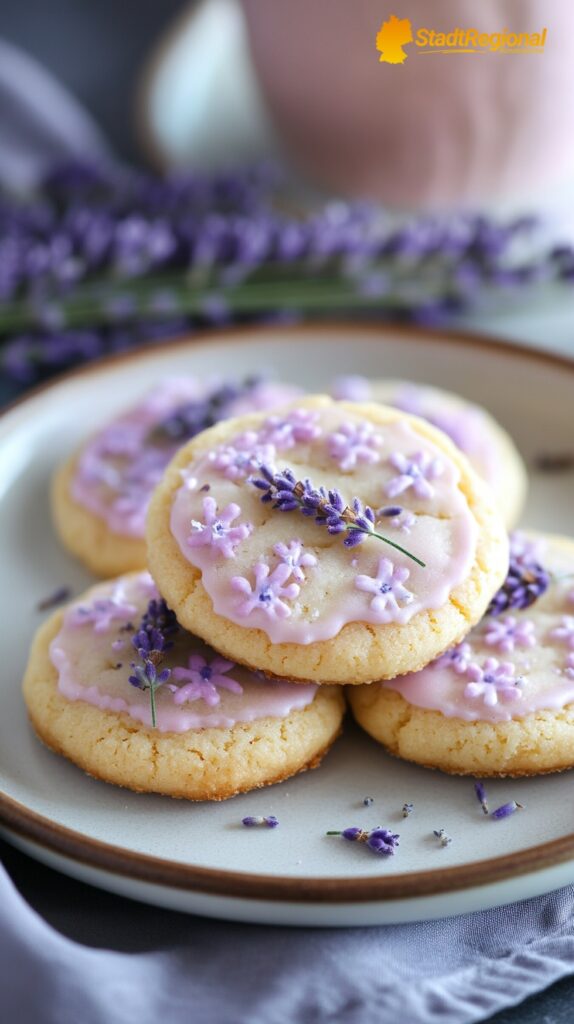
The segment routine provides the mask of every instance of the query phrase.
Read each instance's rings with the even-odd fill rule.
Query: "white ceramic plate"
[[[574,362],[469,338],[441,338],[407,329],[350,326],[249,329],[151,349],[70,375],[6,412],[0,424],[0,515],[2,658],[0,733],[0,820],[2,834],[33,856],[85,881],[135,898],[183,910],[250,921],[312,925],[359,925],[437,917],[503,904],[574,882],[574,835],[571,817],[571,777],[567,774],[531,780],[493,782],[488,786],[492,806],[516,798],[526,809],[501,823],[483,817],[470,780],[447,777],[393,760],[364,735],[350,726],[317,772],[219,804],[189,804],[155,796],[137,795],[93,780],[40,745],[28,726],[19,686],[32,634],[43,617],[35,611],[36,602],[64,583],[79,593],[91,580],[58,545],[49,522],[48,487],[52,470],[86,434],[138,397],[161,376],[180,372],[246,374],[263,369],[318,391],[340,372],[400,376],[444,386],[485,404],[513,434],[527,462],[542,451],[562,451],[572,446]],[[574,473],[533,477],[525,524],[565,533],[572,532]],[[389,825],[402,836],[396,857],[384,861],[360,845],[325,836],[325,831],[353,825]],[[275,814],[281,822],[277,830],[244,830],[239,823],[245,814]],[[452,837],[452,845],[442,849],[431,834],[444,827]],[[416,805],[412,817],[403,821],[400,809],[406,800]],[[362,805],[365,795],[375,798],[372,807]]]

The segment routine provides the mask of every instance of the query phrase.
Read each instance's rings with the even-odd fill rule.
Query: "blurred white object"
[[[207,167],[228,165],[273,154],[278,149],[250,61],[245,22],[241,9],[235,0],[205,0],[184,13],[160,43],[144,76],[141,100],[141,121],[144,138],[159,163],[165,166]]]

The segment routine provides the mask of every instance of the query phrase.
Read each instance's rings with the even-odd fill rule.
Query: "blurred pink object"
[[[284,143],[302,170],[327,187],[405,207],[440,206],[529,197],[547,187],[565,182],[574,168],[574,23],[570,0],[495,0],[487,0],[479,5],[461,0],[410,0],[407,10],[371,0],[243,0],[253,59],[269,109]],[[421,27],[447,32],[459,27],[490,33],[504,31],[533,33],[548,28],[544,53],[422,54],[413,43],[405,47],[407,58],[402,65],[380,63],[375,41],[381,24],[393,14],[412,21],[413,35]]]

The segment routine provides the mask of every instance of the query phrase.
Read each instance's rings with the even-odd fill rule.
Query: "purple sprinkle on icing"
[[[231,586],[233,590],[242,596],[236,607],[237,614],[241,616],[247,616],[257,609],[272,618],[289,618],[292,610],[286,602],[294,599],[299,595],[300,589],[298,583],[287,583],[292,574],[292,570],[290,566],[284,563],[277,565],[271,573],[268,563],[260,561],[253,566],[254,578],[253,585],[246,577],[238,576],[231,578]]]
[[[187,540],[190,547],[206,546],[212,548],[215,553],[220,554],[226,559],[235,557],[235,549],[237,545],[248,537],[253,528],[251,524],[245,523],[232,526],[233,521],[241,514],[241,507],[235,503],[230,503],[222,512],[218,514],[217,503],[213,498],[209,496],[203,499],[203,507],[204,521],[191,520],[192,532]]]
[[[276,452],[275,446],[269,443],[263,444],[259,443],[258,434],[253,431],[247,431],[233,439],[233,444],[222,445],[213,451],[209,452],[207,457],[213,469],[222,474],[225,478],[233,480],[244,478],[250,474],[259,470],[262,465],[273,463]]]
[[[372,577],[362,574],[355,576],[355,588],[374,595],[370,603],[371,609],[378,614],[386,614],[390,616],[399,610],[401,605],[409,604],[414,598],[414,594],[403,586],[404,582],[409,578],[409,570],[403,567],[394,566],[388,558],[380,558],[376,576]]]
[[[197,700],[202,700],[209,706],[215,706],[220,703],[220,695],[218,691],[218,687],[239,695],[243,693],[243,687],[234,679],[226,675],[230,670],[236,667],[235,663],[219,657],[215,657],[209,662],[199,654],[193,654],[189,657],[187,668],[177,666],[172,673],[173,678],[179,682],[186,682],[183,686],[177,687],[169,685],[172,690],[174,703],[180,705],[186,702],[193,702]]]
[[[343,423],[332,433],[327,436],[326,440],[329,456],[336,461],[341,471],[346,472],[354,470],[359,464],[377,464],[380,460],[380,453],[376,450],[382,445],[382,437],[376,433],[375,429],[371,423],[366,421],[361,423],[349,422]]]
[[[385,486],[384,491],[388,497],[394,498],[411,489],[419,499],[430,499],[434,493],[434,488],[430,482],[440,476],[444,470],[444,465],[441,460],[421,451],[409,457],[399,452],[393,452],[389,458],[390,465],[398,471],[398,475],[390,479]]]
[[[447,651],[432,662],[433,667],[438,668],[450,667],[459,674],[464,674],[469,666],[472,653],[472,649],[468,643],[464,642]]]
[[[305,580],[305,574],[303,570],[308,567],[313,567],[317,565],[317,558],[310,552],[303,551],[303,543],[297,539],[293,539],[288,544],[278,543],[274,546],[273,550],[282,563],[290,567],[293,579],[299,583]]]
[[[475,663],[469,664],[464,674],[469,681],[464,690],[464,695],[469,698],[481,698],[486,706],[493,706],[502,701],[506,701],[520,699],[522,695],[520,687],[523,678],[515,676],[515,666],[509,662],[500,663],[496,658],[488,658],[481,667]]]
[[[291,411],[285,416],[271,416],[266,419],[259,433],[259,439],[262,444],[270,444],[281,450],[290,449],[298,443],[308,443],[318,438],[323,431],[318,422],[320,413],[308,409],[298,408]]]
[[[559,625],[550,631],[549,636],[553,639],[561,640],[570,650],[574,651],[574,616],[563,616]]]
[[[120,619],[128,619],[136,614],[137,610],[135,605],[124,600],[122,587],[116,584],[112,593],[112,597],[103,599],[96,599],[91,604],[78,606],[69,613],[69,624],[80,626],[88,624],[92,624],[95,633],[100,634],[108,631],[113,621]]]
[[[484,638],[485,643],[490,647],[494,647],[502,653],[510,653],[517,647],[533,647],[536,642],[534,621],[527,619],[518,620],[510,615],[502,619],[496,619],[487,623]]]

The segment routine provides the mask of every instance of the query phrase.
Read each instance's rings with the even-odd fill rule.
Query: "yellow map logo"
[[[377,49],[380,53],[379,61],[394,64],[403,64],[408,55],[403,49],[403,46],[413,42],[412,26],[409,19],[399,19],[394,14],[382,24],[376,38]]]
[[[380,54],[379,61],[391,64],[403,64],[408,56],[403,47],[409,44],[414,44],[416,54],[448,53],[482,54],[490,52],[498,54],[519,53],[544,53],[547,37],[547,27],[542,28],[537,32],[515,32],[506,28],[493,32],[483,32],[475,28],[454,27],[449,31],[439,31],[424,27],[414,30],[411,21],[407,18],[402,19],[393,14],[381,26],[376,37],[376,47]]]

